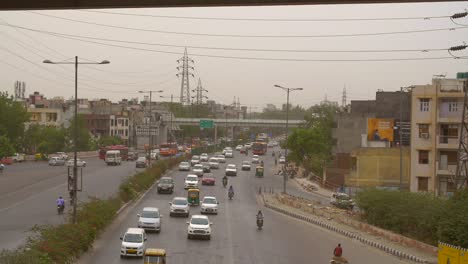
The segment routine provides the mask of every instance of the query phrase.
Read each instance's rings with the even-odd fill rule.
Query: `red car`
[[[215,180],[214,176],[208,175],[204,176],[203,175],[202,181],[202,185],[215,185]]]
[[[12,165],[13,163],[13,159],[10,157],[5,157],[1,159],[0,162],[1,163],[5,165]]]

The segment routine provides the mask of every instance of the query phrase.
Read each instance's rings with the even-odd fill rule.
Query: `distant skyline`
[[[446,74],[447,78],[455,78],[457,72],[468,71],[468,51],[456,52],[457,56],[467,56],[465,59],[445,59],[451,55],[444,49],[468,42],[468,17],[456,21],[465,27],[452,23],[449,18],[355,21],[266,21],[261,19],[355,19],[447,16],[462,12],[468,7],[468,2],[442,3],[290,6],[128,9],[113,9],[90,12],[83,10],[39,11],[0,11],[0,72],[0,90],[13,94],[15,81],[26,82],[26,96],[37,90],[48,97],[61,96],[67,99],[74,95],[74,65],[51,65],[41,63],[45,59],[58,61],[71,60],[77,55],[83,61],[110,60],[110,65],[79,66],[79,98],[104,98],[115,101],[137,97],[142,100],[144,94],[138,94],[138,90],[165,90],[162,95],[179,97],[181,80],[176,77],[177,60],[181,57],[186,46],[190,57],[195,61],[191,89],[195,89],[199,77],[209,98],[223,104],[231,104],[234,97],[239,98],[241,105],[251,106],[253,111],[259,111],[269,103],[280,106],[286,102],[286,92],[272,86],[278,84],[288,87],[301,87],[305,90],[290,93],[291,104],[307,107],[326,99],[340,103],[344,86],[347,91],[347,101],[375,99],[376,90],[395,91],[404,86],[430,83],[433,75]],[[253,18],[258,20],[238,20],[206,19],[215,18]],[[383,60],[406,59],[403,61],[365,61],[364,60]],[[341,36],[351,34],[369,34],[365,36]],[[154,96],[156,101],[168,101],[158,96]],[[204,19],[189,19],[180,17],[198,17]],[[388,32],[407,32],[396,35]],[[156,16],[178,16],[172,18]],[[429,32],[413,32],[435,30]]]

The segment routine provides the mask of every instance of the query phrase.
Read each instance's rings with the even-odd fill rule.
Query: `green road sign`
[[[214,121],[212,120],[200,120],[199,124],[200,128],[214,128]]]

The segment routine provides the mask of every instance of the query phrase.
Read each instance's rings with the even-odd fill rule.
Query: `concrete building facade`
[[[415,86],[412,90],[411,145],[411,179],[410,190],[414,192],[418,191],[429,192],[434,192],[438,195],[449,195],[454,192],[455,188],[454,179],[458,157],[459,136],[460,136],[464,94],[463,89],[464,81],[460,79],[433,79],[432,84]]]

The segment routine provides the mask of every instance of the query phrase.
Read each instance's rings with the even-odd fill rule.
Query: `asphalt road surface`
[[[67,184],[67,166],[48,166],[48,162],[26,162],[8,166],[4,173],[0,174],[0,249],[11,249],[22,245],[29,234],[29,230],[35,225],[63,223],[65,219],[63,215],[57,215],[56,200],[59,196],[63,196],[66,201],[68,197]],[[82,169],[83,181],[83,192],[78,194],[79,201],[85,200],[90,196],[103,198],[115,194],[121,181],[130,175],[135,174],[135,162],[123,162],[121,166],[108,166],[96,157],[82,159],[87,162],[87,166]],[[67,201],[66,210],[71,208]]]
[[[142,259],[132,258],[121,259],[119,254],[121,244],[120,237],[128,227],[137,227],[137,214],[145,207],[156,207],[160,209],[162,216],[162,230],[159,234],[155,233],[148,233],[147,247],[164,248],[168,253],[168,263],[184,264],[213,263],[239,264],[262,263],[274,264],[285,263],[329,263],[334,248],[339,242],[343,245],[345,257],[352,263],[367,264],[392,264],[399,263],[398,259],[349,239],[307,223],[285,216],[265,208],[260,208],[255,194],[260,186],[273,187],[280,191],[282,184],[281,177],[273,175],[274,163],[269,149],[269,155],[264,156],[266,171],[264,179],[255,177],[254,170],[249,172],[238,170],[238,177],[229,177],[229,185],[233,185],[235,192],[234,200],[227,200],[227,189],[223,188],[221,181],[224,171],[225,165],[221,166],[219,170],[212,170],[217,179],[216,186],[201,186],[200,198],[206,195],[215,195],[220,203],[218,215],[208,216],[213,223],[211,240],[187,240],[187,217],[169,217],[169,203],[174,196],[186,196],[187,192],[183,188],[183,179],[189,173],[173,171],[168,174],[175,179],[176,184],[175,193],[171,195],[165,194],[157,194],[155,189],[151,189],[142,199],[124,210],[95,243],[94,248],[81,259],[79,263],[142,263]],[[259,209],[263,210],[265,218],[264,229],[260,231],[256,228],[256,214]],[[233,159],[227,159],[227,163],[234,163],[239,166],[246,157],[236,152]],[[190,214],[199,214],[199,206],[192,206]]]

